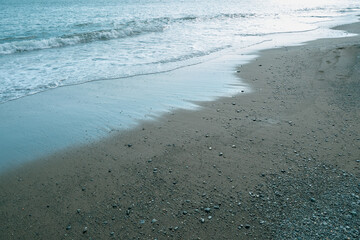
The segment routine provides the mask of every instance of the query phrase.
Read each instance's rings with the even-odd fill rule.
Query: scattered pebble
[[[83,232],[84,235],[88,230],[88,228],[86,227],[84,227]]]

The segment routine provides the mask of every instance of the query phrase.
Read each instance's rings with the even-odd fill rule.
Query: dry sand
[[[99,143],[62,152],[2,175],[0,180],[0,239],[252,239],[355,239],[359,238],[360,184],[360,37],[317,40],[298,47],[288,47],[260,52],[261,56],[249,64],[238,68],[239,76],[251,85],[254,91],[210,102],[198,103],[203,107],[198,111],[174,111],[153,122],[144,122],[137,129],[120,133]],[[359,23],[341,27],[359,33]]]

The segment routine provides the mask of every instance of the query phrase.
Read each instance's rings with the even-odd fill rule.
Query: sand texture
[[[119,133],[101,142],[59,153],[2,175],[0,180],[0,239],[360,239],[360,37],[356,37],[317,40],[302,46],[290,47],[264,51],[251,63],[238,68],[238,75],[253,88],[253,92],[203,103],[198,111],[174,111],[152,122],[144,122],[136,129]],[[360,24],[341,27],[359,31]]]

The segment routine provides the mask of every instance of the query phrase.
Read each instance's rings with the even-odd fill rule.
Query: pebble
[[[186,215],[188,212],[187,211],[183,211],[183,215]]]
[[[316,199],[314,198],[310,198],[311,203],[312,202],[316,202]]]
[[[220,151],[219,156],[223,156],[223,153],[221,152]]]
[[[158,169],[156,168],[154,168],[153,171],[153,173],[157,173]]]
[[[205,219],[204,218],[200,218],[200,222],[203,223],[205,222]]]
[[[145,223],[145,219],[144,221],[143,219],[139,221],[140,224],[144,224]]]
[[[66,228],[66,230],[70,230],[71,229],[71,225],[68,225]]]
[[[78,215],[81,211],[81,209],[77,209],[77,210]]]
[[[244,229],[249,229],[250,227],[249,223],[248,225],[247,223],[244,227],[246,228]]]
[[[209,208],[205,208],[204,211],[208,213],[212,210]]]
[[[153,219],[152,219],[151,223],[155,223],[159,220],[156,220],[155,218]]]
[[[84,227],[83,231],[84,235],[88,230],[88,228],[86,227]]]
[[[114,234],[114,232],[110,232],[110,235],[113,236]]]

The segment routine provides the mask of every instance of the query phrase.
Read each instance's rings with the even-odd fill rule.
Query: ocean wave
[[[177,57],[169,58],[161,60],[155,62],[151,62],[144,64],[139,64],[142,65],[152,65],[161,64],[172,63],[189,60],[195,58],[197,58],[205,56],[221,51],[233,47],[230,45],[225,45],[225,46],[213,48],[208,50],[202,51],[197,51],[190,54],[182,55]]]
[[[59,37],[55,37],[46,39],[34,39],[22,41],[16,41],[0,44],[0,55],[3,55],[46,49],[64,47],[74,45],[88,43],[98,41],[102,41],[130,37],[146,33],[155,32],[161,32],[165,28],[164,24],[157,24],[154,22],[151,23],[147,22],[140,22],[132,21],[117,28],[72,34],[73,35],[64,35]]]
[[[255,14],[248,14],[234,13],[228,14],[222,13],[222,14],[210,16],[188,16],[177,18],[164,17],[160,18],[155,18],[143,20],[133,20],[123,23],[114,23],[112,28],[87,32],[81,32],[69,35],[63,35],[63,36],[41,39],[35,36],[25,37],[15,37],[3,39],[6,43],[0,43],[0,55],[5,55],[47,49],[64,47],[87,43],[132,37],[144,34],[150,33],[163,32],[170,24],[181,24],[186,22],[207,21],[215,19],[226,19],[243,18],[255,16]],[[91,23],[79,23],[74,24],[74,28],[85,27]]]

